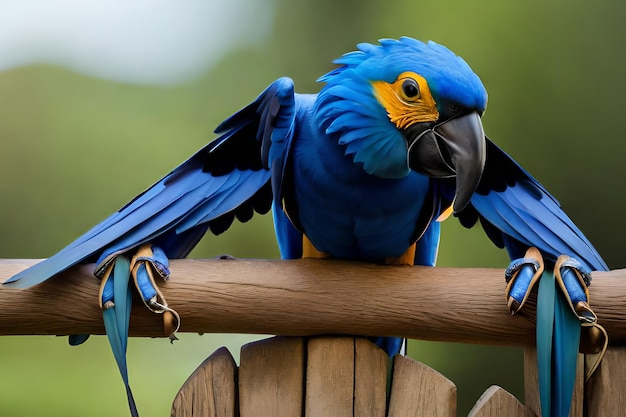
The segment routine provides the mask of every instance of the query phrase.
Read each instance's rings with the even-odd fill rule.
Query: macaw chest
[[[316,249],[336,258],[375,261],[402,255],[416,238],[416,231],[424,227],[418,224],[421,212],[428,194],[429,180],[415,172],[405,178],[392,180],[373,177],[365,174],[351,178],[341,177],[329,177],[324,182],[318,177],[312,177],[295,175],[292,204],[299,225]]]

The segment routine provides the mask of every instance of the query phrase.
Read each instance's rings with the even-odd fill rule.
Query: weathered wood
[[[385,417],[388,358],[385,353],[363,338],[337,337],[316,337],[306,340],[296,337],[275,337],[246,345],[242,348],[239,372],[230,353],[224,348],[219,349],[200,365],[179,391],[173,403],[171,417],[261,417],[268,416]],[[407,357],[395,356],[389,403],[389,417],[425,416],[430,417],[452,417],[456,415],[456,386],[436,371]],[[626,348],[611,348],[586,387],[587,417],[613,416],[617,417],[626,416],[626,400],[622,390],[626,383]],[[521,404],[514,396],[495,385],[486,390],[469,413],[468,417],[535,417],[540,415],[535,353],[533,349],[525,349],[526,405]],[[571,417],[581,417],[583,413],[583,355],[579,355],[577,382]]]
[[[239,399],[241,416],[268,417],[301,417],[302,413],[304,389],[304,342],[302,338],[292,338],[276,337],[248,344],[242,347],[240,356],[239,379]]]
[[[353,417],[354,379],[354,338],[321,337],[310,339],[307,348],[306,382],[305,417]]]
[[[524,379],[525,405],[530,411],[538,416],[541,416],[541,411],[538,379],[537,356],[536,348],[524,348]],[[579,353],[573,397],[569,417],[582,417],[584,408],[584,355]]]
[[[181,331],[204,333],[238,333],[300,335],[330,334],[391,335],[439,341],[530,346],[534,343],[534,323],[523,316],[509,316],[505,303],[503,271],[498,269],[382,266],[360,263],[307,259],[290,261],[270,260],[174,260],[171,266],[171,280],[159,286],[171,306],[183,317]],[[73,268],[57,277],[33,288],[23,290],[0,286],[0,335],[104,333],[100,311],[96,301],[99,282],[91,275],[93,264]],[[626,319],[623,314],[623,301],[626,297],[626,269],[593,273],[592,305],[609,334],[613,345],[626,343]],[[136,336],[163,336],[162,317],[151,314],[137,301],[131,320],[130,334]],[[0,260],[0,282],[37,261],[33,260]]]
[[[433,369],[421,363],[404,356],[396,355],[394,359],[388,417],[456,417],[456,385]]]
[[[584,386],[585,380],[584,369],[584,355],[579,353],[578,359],[575,384],[570,412],[570,417],[583,417],[584,413]]]
[[[237,376],[237,368],[234,360],[227,348],[220,348],[205,360],[190,376],[179,391],[174,400],[171,413],[171,417],[238,417],[236,380]]]
[[[541,416],[540,397],[538,387],[537,353],[535,347],[526,347],[524,350],[524,402],[527,408],[533,413],[538,416]]]
[[[603,417],[607,416],[616,417],[622,417],[626,416],[626,348],[621,347],[619,348],[612,348],[607,351],[600,365],[588,382],[586,391],[587,401],[588,417]]]
[[[245,345],[241,352],[241,363],[238,373],[231,355],[222,347],[202,364],[185,383],[175,398],[172,410],[172,417],[234,416],[239,417],[289,416],[324,417],[386,417],[388,356],[383,351],[364,338],[322,336],[304,339],[297,337],[276,337]],[[393,380],[390,390],[389,417],[425,416],[430,417],[453,417],[456,413],[456,386],[433,369],[406,357],[396,356],[394,360]],[[485,417],[505,415],[509,417],[534,417],[514,397],[497,387],[492,387],[481,397],[469,417]],[[303,375],[305,356],[306,354],[306,376]],[[220,390],[222,382],[227,386]],[[239,405],[233,405],[239,397]],[[226,411],[222,405],[229,405]]]
[[[519,402],[517,398],[500,387],[495,385],[488,388],[479,399],[468,415],[468,417],[535,417],[536,415],[525,406]]]
[[[385,417],[387,401],[386,402],[388,371],[390,361],[386,353],[375,345],[367,340],[362,338],[355,338],[355,359],[354,364],[355,370],[354,393],[354,417]]]

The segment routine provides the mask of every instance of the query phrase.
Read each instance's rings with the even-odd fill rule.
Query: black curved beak
[[[443,178],[456,177],[456,190],[453,206],[454,212],[459,212],[468,204],[481,178],[486,160],[486,140],[480,116],[476,111],[468,114],[450,119],[444,122],[425,129],[421,127],[409,128],[405,133],[408,143],[408,162],[410,167],[420,173],[436,178]]]

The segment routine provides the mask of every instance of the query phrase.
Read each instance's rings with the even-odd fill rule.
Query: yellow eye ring
[[[372,85],[376,98],[386,111],[391,122],[399,129],[405,129],[415,123],[436,121],[439,117],[437,106],[431,93],[428,84],[424,78],[416,73],[407,71],[399,75],[395,81],[391,83],[383,81],[373,81]]]
[[[421,97],[420,88],[418,83],[415,79],[411,78],[403,78],[399,84],[398,82],[399,90],[399,97],[404,101],[408,103],[412,103],[418,101]]]

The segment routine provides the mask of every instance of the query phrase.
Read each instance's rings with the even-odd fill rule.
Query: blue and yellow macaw
[[[376,44],[363,44],[335,61],[336,67],[318,80],[326,84],[318,94],[296,94],[291,78],[278,78],[254,101],[216,127],[217,138],[110,217],[48,259],[12,277],[6,285],[25,288],[42,282],[79,263],[96,262],[95,275],[102,279],[100,298],[106,330],[127,389],[132,415],[138,415],[128,383],[125,354],[133,282],[149,309],[168,315],[174,331],[179,320],[155,285],[156,278],[168,278],[168,259],[185,257],[208,230],[217,235],[227,230],[235,218],[243,222],[272,209],[280,252],[283,258],[326,257],[392,264],[434,265],[439,243],[440,221],[452,213],[468,228],[479,222],[494,244],[507,249],[514,261],[507,272],[509,305],[514,312],[521,308],[535,282],[540,282],[538,336],[543,416],[567,416],[582,317],[589,319],[578,307],[588,305],[586,270],[607,270],[607,266],[590,243],[560,208],[558,202],[529,174],[484,135],[481,119],[487,104],[487,93],[480,79],[462,59],[443,46],[404,37],[398,40],[386,39]],[[375,340],[391,354],[397,352],[401,343],[396,337]],[[547,274],[562,254],[579,261]],[[72,343],[81,343],[86,337],[72,336]]]

